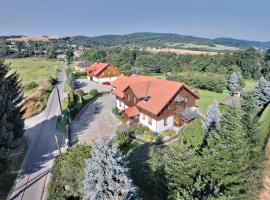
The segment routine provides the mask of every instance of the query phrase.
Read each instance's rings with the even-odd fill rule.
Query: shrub
[[[112,113],[119,119],[123,118],[122,117],[121,111],[116,107],[113,107],[112,109]]]
[[[226,88],[227,84],[226,76],[221,74],[212,73],[194,72],[196,71],[189,72],[183,72],[176,75],[174,75],[173,79],[184,83],[188,85],[190,85],[196,88],[209,90],[210,91],[214,91],[218,93],[222,93]]]
[[[90,146],[86,145],[79,145],[71,148],[71,150],[64,154],[62,158],[58,156],[54,161],[54,164],[52,170],[52,178],[49,187],[49,193],[48,198],[49,200],[60,199],[81,199],[82,196],[81,191],[81,184],[84,178],[85,160],[90,158]]]
[[[92,89],[90,92],[91,97],[92,96],[94,96],[98,95],[98,93],[97,89]]]
[[[162,135],[158,135],[155,139],[156,144],[157,143],[161,143],[163,141],[164,137]]]
[[[174,136],[176,133],[177,132],[171,129],[168,129],[166,132],[166,134],[170,137]]]
[[[87,75],[87,73],[83,71],[84,72],[80,71],[77,71],[73,73],[75,78],[77,79],[80,78],[85,78]]]
[[[179,136],[181,139],[182,137],[184,142],[196,148],[198,148],[203,142],[204,137],[207,131],[206,127],[204,126],[202,118],[199,117],[192,122],[181,129],[179,130],[180,132]]]
[[[31,82],[25,85],[24,87],[26,90],[30,90],[35,88],[39,86],[35,81],[31,81]]]

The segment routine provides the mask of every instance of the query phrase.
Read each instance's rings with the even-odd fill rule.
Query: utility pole
[[[62,154],[58,140],[57,136],[55,135],[54,134],[56,145],[57,143],[57,147],[59,152],[60,157],[62,158]]]

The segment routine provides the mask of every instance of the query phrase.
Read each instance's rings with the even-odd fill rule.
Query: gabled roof
[[[125,115],[126,113],[128,117],[134,117],[140,114],[140,113],[137,107],[136,106],[132,106],[127,108],[124,110]]]
[[[91,75],[97,76],[109,66],[109,64],[108,63],[104,63],[96,62],[94,63],[88,67],[87,66],[87,70],[86,68],[87,72],[91,73]]]
[[[133,75],[129,77],[124,76],[120,76],[111,84],[115,89],[112,93],[119,97],[123,99],[125,90],[127,90],[129,87],[137,98],[141,99],[137,104],[138,107],[145,110],[150,112],[156,115],[158,115],[161,111],[168,103],[177,93],[182,88],[187,89],[190,93],[194,95],[195,99],[199,97],[191,91],[185,86],[181,83],[172,81],[164,80],[159,79],[152,77],[137,75]],[[147,95],[147,101],[143,100]]]

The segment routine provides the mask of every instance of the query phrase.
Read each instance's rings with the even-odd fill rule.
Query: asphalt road
[[[26,128],[25,135],[29,141],[29,148],[21,168],[21,170],[7,199],[30,200],[38,200],[45,199],[47,194],[47,190],[49,175],[53,162],[54,157],[58,152],[58,151],[55,139],[55,134],[59,141],[60,145],[64,145],[64,139],[63,135],[56,130],[57,117],[61,115],[57,93],[57,91],[55,87],[49,98],[46,109],[41,113],[25,121]],[[59,74],[59,82],[57,85],[59,89],[60,98],[63,98],[64,88],[65,75],[64,70],[65,66]]]

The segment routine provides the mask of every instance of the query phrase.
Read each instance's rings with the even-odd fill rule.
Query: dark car
[[[106,82],[101,83],[104,85],[110,85],[110,82],[106,81]]]

